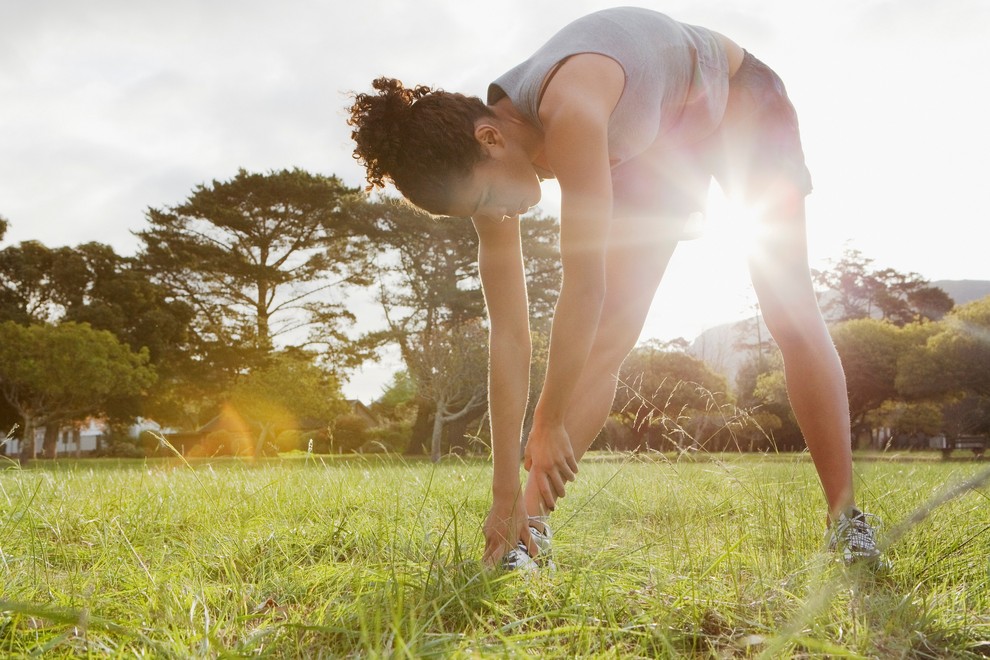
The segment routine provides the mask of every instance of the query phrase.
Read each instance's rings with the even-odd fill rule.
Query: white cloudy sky
[[[378,74],[483,96],[488,81],[520,60],[569,19],[614,4],[597,0],[505,0],[483,3],[448,0],[228,0],[88,0],[1,0],[0,5],[0,213],[12,223],[6,243],[35,239],[54,246],[100,239],[127,254],[136,249],[131,231],[141,228],[146,207],[181,203],[195,184],[232,177],[240,166],[257,172],[296,166],[361,185],[361,169],[353,162],[343,110],[350,90],[363,91]],[[886,266],[936,279],[990,279],[990,200],[985,176],[990,173],[987,68],[990,58],[990,3],[985,0],[717,0],[643,0],[640,4],[727,34],[780,72],[800,115],[806,153],[817,187],[809,202],[810,253],[815,266],[839,255],[847,244]],[[707,325],[741,316],[750,302],[745,275],[730,232],[712,232],[707,238],[680,246],[661,289],[644,336],[691,337]],[[557,214],[556,190],[546,188],[543,208]]]

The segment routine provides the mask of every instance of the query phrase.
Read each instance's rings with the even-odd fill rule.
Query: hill
[[[688,350],[689,354],[704,361],[714,370],[727,376],[730,388],[735,386],[736,376],[746,357],[746,352],[735,347],[742,340],[755,339],[757,330],[751,318],[723,324],[707,329],[694,339]],[[956,305],[961,305],[990,295],[990,280],[941,280],[931,282],[932,285],[941,288],[952,298]],[[759,331],[765,339],[770,335],[760,316]]]
[[[980,299],[990,295],[990,281],[986,280],[940,280],[931,282],[932,285],[942,289],[954,300],[957,305],[961,305],[971,301]]]

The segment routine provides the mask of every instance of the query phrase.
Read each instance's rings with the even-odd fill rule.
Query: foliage
[[[55,322],[61,320],[65,308],[82,295],[82,287],[86,285],[79,276],[79,255],[69,247],[51,249],[36,241],[26,241],[18,245],[7,246],[0,251],[0,320],[11,320],[22,324]]]
[[[782,354],[775,345],[766,348],[764,352],[752,351],[741,366],[737,375],[735,388],[738,393],[738,405],[749,414],[753,427],[745,430],[741,433],[752,447],[759,449],[771,449],[783,451],[800,451],[805,449],[805,443],[788,398],[784,379]]]
[[[8,321],[0,324],[0,389],[6,399],[24,419],[22,438],[33,438],[34,429],[49,424],[101,413],[116,399],[137,395],[153,384],[155,377],[146,348],[136,353],[121,343],[109,332],[93,330],[88,324],[65,323],[58,326],[38,325],[24,326]],[[24,442],[22,456],[33,459],[34,442]]]
[[[880,428],[889,429],[890,434],[885,444],[887,448],[897,448],[921,449],[928,447],[928,438],[942,432],[945,427],[945,420],[941,405],[933,402],[918,402],[914,403],[894,400],[889,400],[880,405],[877,409],[867,414],[866,420],[872,428]]]
[[[93,242],[74,247],[50,248],[36,242],[29,241],[0,250],[0,320],[11,320],[24,324],[74,322],[87,323],[95,329],[109,331],[136,352],[147,347],[150,361],[159,377],[155,385],[140,399],[119,399],[105,411],[114,420],[128,420],[137,415],[154,415],[163,421],[178,419],[162,402],[168,400],[170,392],[181,391],[187,399],[190,395],[189,383],[175,384],[194,370],[194,362],[188,359],[188,329],[193,310],[182,300],[166,300],[165,292],[136,270],[134,260],[117,255],[110,246]]]
[[[230,403],[248,425],[258,431],[258,449],[266,442],[274,442],[279,433],[284,430],[325,429],[333,424],[335,419],[347,412],[348,407],[335,376],[314,364],[311,356],[304,351],[289,350],[272,355],[266,362],[238,380],[228,395]]]
[[[274,349],[276,339],[299,343],[301,331],[308,329],[312,340],[339,348],[345,323],[353,319],[343,294],[347,286],[365,283],[364,246],[355,238],[350,223],[349,204],[356,191],[346,187],[335,177],[325,177],[294,169],[259,175],[240,170],[232,180],[197,186],[184,204],[147,211],[148,228],[137,233],[144,246],[139,260],[149,278],[167,288],[173,299],[187,301],[195,310],[196,347],[203,372],[229,381],[238,373],[259,363]],[[345,365],[340,353],[334,363]]]
[[[986,397],[990,395],[990,296],[956,308],[938,328],[938,332],[929,337],[926,344],[918,347],[906,357],[898,378],[898,387],[908,396],[930,397],[953,392],[967,392]]]
[[[632,431],[635,438],[633,447],[660,449],[680,448],[711,449],[731,443],[732,425],[726,421],[736,413],[724,377],[712,371],[704,362],[681,351],[668,350],[656,343],[647,342],[633,350],[623,364],[619,377],[619,387],[613,405],[613,415]]]
[[[933,286],[917,273],[903,274],[891,268],[873,269],[873,259],[868,259],[857,250],[846,250],[841,259],[833,263],[829,270],[816,272],[815,279],[819,285],[828,291],[823,308],[834,320],[843,321],[877,316],[899,326],[914,322],[941,319],[953,306],[953,301],[943,290]]]
[[[436,423],[437,381],[431,374],[441,369],[440,360],[459,359],[449,353],[466,327],[472,327],[485,317],[484,302],[479,280],[477,260],[477,235],[470,221],[464,218],[433,218],[391,198],[367,201],[361,213],[364,234],[378,250],[372,269],[387,327],[363,336],[362,343],[370,348],[392,343],[398,346],[407,370],[417,386],[417,395],[412,399],[418,410],[409,452],[422,452],[429,443],[434,454],[438,437],[452,421],[463,424],[466,417],[451,417],[449,411],[440,413],[440,429]],[[521,219],[522,247],[525,257],[532,319],[536,330],[547,324],[560,287],[560,269],[557,249],[558,229],[555,220],[534,214]],[[474,358],[469,361],[477,367],[470,378],[463,377],[455,388],[464,393],[467,402],[487,386],[487,368]],[[485,406],[471,404],[464,415],[477,416],[483,412]],[[479,336],[475,336],[471,351],[488,344]],[[461,396],[447,393],[442,399],[451,402]],[[463,364],[458,367],[458,373],[463,373]]]
[[[904,333],[896,326],[888,322],[874,319],[858,319],[839,324],[831,329],[831,335],[845,370],[850,402],[850,412],[854,429],[864,427],[866,414],[876,409],[886,401],[897,396],[895,384],[898,362],[908,348]]]
[[[364,446],[373,448],[377,451],[400,453],[405,451],[409,442],[411,433],[411,421],[407,419],[400,420],[390,420],[380,425],[368,429],[368,439]]]
[[[439,461],[442,451],[443,431],[446,425],[485,410],[487,406],[487,369],[488,365],[487,332],[478,320],[450,327],[434,326],[430,332],[420,333],[412,344],[413,350],[407,363],[417,385],[418,394],[433,402],[434,408],[434,420],[431,441],[431,456],[434,461]]]
[[[391,380],[384,390],[382,396],[372,404],[372,410],[383,417],[391,419],[404,419],[408,414],[410,409],[413,405],[416,394],[416,384],[407,370],[401,370],[393,374]]]
[[[340,416],[335,420],[331,438],[331,451],[338,453],[346,453],[358,451],[369,439],[369,432],[372,426],[371,422],[364,417],[354,414],[345,414]]]

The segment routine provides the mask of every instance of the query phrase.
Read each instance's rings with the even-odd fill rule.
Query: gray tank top
[[[488,88],[488,104],[507,96],[519,112],[536,126],[542,126],[538,116],[538,106],[548,75],[570,56],[582,53],[598,53],[614,59],[625,71],[625,87],[608,123],[609,154],[613,167],[631,158],[657,143],[657,148],[676,147],[696,141],[710,134],[718,125],[725,110],[728,91],[728,64],[726,54],[717,36],[705,28],[680,23],[663,14],[642,8],[620,7],[596,12],[569,23],[528,59],[496,79]]]

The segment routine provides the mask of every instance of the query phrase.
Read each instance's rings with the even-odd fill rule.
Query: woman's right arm
[[[490,335],[489,350],[489,408],[493,448],[493,506],[485,525],[486,548],[484,558],[487,563],[496,564],[519,539],[530,545],[526,513],[519,480],[520,450],[523,423],[528,400],[531,345],[529,315],[518,218],[496,221],[478,218],[474,222],[479,238],[479,271],[489,317]]]

